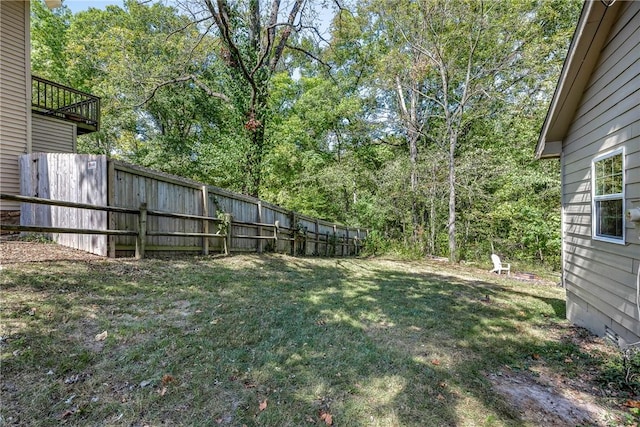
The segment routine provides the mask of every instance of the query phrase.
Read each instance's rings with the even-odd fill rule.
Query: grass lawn
[[[526,424],[502,396],[494,392],[487,376],[500,370],[531,371],[538,365],[571,379],[605,364],[603,353],[586,351],[573,341],[562,338],[571,328],[565,320],[564,290],[555,286],[500,279],[483,271],[426,262],[402,262],[380,259],[313,259],[273,255],[198,257],[172,259],[63,261],[6,265],[0,273],[1,297],[0,349],[2,377],[0,425],[172,425],[291,426],[318,425],[353,426],[494,426]]]

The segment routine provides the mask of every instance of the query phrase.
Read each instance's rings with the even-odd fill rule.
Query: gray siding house
[[[0,193],[20,194],[20,174],[18,157],[23,154],[39,152],[76,152],[76,135],[97,131],[99,126],[100,100],[95,96],[31,75],[30,56],[30,1],[0,0]],[[3,200],[0,204],[0,212],[5,222],[10,212],[18,214],[20,203]],[[59,0],[44,0],[52,8],[60,5]]]
[[[640,342],[640,303],[638,295],[640,283],[640,224],[624,217],[630,209],[640,208],[640,1],[586,1],[585,3],[561,75],[541,132],[536,151],[536,158],[560,158],[562,173],[562,270],[567,302],[567,316],[569,320],[600,335],[612,337],[622,346]]]

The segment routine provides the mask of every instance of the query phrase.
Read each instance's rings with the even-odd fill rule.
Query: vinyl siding
[[[46,117],[38,114],[33,114],[32,119],[32,150],[34,153],[39,152],[52,152],[71,153],[75,152],[76,144],[76,125],[59,119]]]
[[[611,328],[626,342],[637,341],[640,336],[640,326],[635,299],[635,281],[640,262],[640,229],[636,230],[630,222],[626,224],[625,246],[592,239],[591,161],[598,155],[621,147],[625,147],[625,209],[640,206],[640,2],[620,2],[619,17],[602,49],[596,66],[584,91],[576,113],[563,144],[564,252],[565,283],[567,290],[567,311],[569,320],[603,334],[606,326]]]
[[[29,2],[21,1],[0,1],[0,192],[5,193],[19,194],[19,175],[18,156],[27,152],[29,148],[30,106],[30,90],[28,79],[30,66],[27,48],[29,44],[28,23]],[[2,201],[1,210],[19,210],[19,203]]]

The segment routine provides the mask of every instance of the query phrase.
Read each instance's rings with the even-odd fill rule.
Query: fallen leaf
[[[629,400],[624,404],[627,406],[633,408],[639,408],[640,410],[640,401],[630,400]]]
[[[96,335],[95,337],[95,341],[102,341],[106,339],[108,335],[108,333],[107,331],[103,331],[102,333]]]
[[[263,400],[265,401],[260,402],[259,406],[259,410],[262,411],[264,411],[267,407],[267,399]]]
[[[167,391],[167,387],[165,386],[166,387],[162,387],[162,389],[158,390],[158,393],[161,395],[159,396],[163,396],[165,395]]]
[[[441,388],[444,388],[448,385],[444,382],[440,382],[439,385]]]
[[[67,410],[61,414],[60,418],[63,419],[69,416],[74,414],[75,411],[71,410]]]
[[[436,365],[440,365],[440,361],[438,359],[434,359],[433,361],[432,359],[432,364],[438,366]]]
[[[532,355],[533,359],[537,360],[540,359],[540,355],[536,353],[535,353]]]
[[[570,358],[565,358],[564,362],[567,363],[573,363],[573,360]]]
[[[445,400],[445,398],[442,394],[438,394],[437,399],[443,401],[441,400]]]
[[[166,375],[163,375],[162,380],[161,380],[163,384],[167,384],[171,382],[175,381],[175,379],[172,375],[168,374],[164,374]]]
[[[326,425],[332,425],[332,416],[330,413],[326,412],[322,412],[320,416],[320,419],[325,422]]]

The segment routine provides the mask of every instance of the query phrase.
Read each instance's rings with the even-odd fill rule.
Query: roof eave
[[[599,1],[586,1],[584,5],[570,45],[567,54],[550,106],[544,121],[536,149],[536,159],[559,156],[557,143],[564,140],[575,111],[581,99],[584,88],[598,59],[601,48],[608,34],[616,14],[612,13],[604,19],[606,11],[613,8],[613,4],[607,5]]]
[[[61,7],[62,3],[62,0],[44,0],[46,5],[49,9],[53,9],[56,8]]]
[[[539,142],[536,151],[536,159],[553,158],[560,158],[562,151],[562,141],[542,141],[544,142]]]

